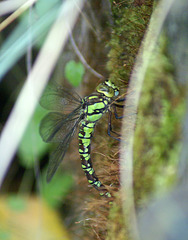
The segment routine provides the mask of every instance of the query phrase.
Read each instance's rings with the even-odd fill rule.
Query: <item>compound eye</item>
[[[119,95],[119,91],[117,90],[115,90],[114,95],[117,96]]]

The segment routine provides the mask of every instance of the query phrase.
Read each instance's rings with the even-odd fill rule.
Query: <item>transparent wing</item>
[[[48,110],[56,111],[65,113],[70,112],[74,109],[78,107],[82,102],[82,100],[80,96],[75,92],[69,89],[62,87],[55,83],[51,84],[49,84],[46,88],[40,100],[40,105],[44,108]]]
[[[49,182],[53,176],[62,160],[66,152],[71,140],[80,121],[82,117],[82,111],[81,113],[82,105],[82,100],[78,94],[74,92],[64,88],[56,84],[50,84],[46,89],[40,101],[41,106],[49,110],[55,111],[47,114],[41,121],[39,131],[42,138],[45,142],[52,142],[57,144],[57,147],[50,157],[49,165],[47,172],[47,181]]]
[[[69,114],[63,114],[59,112],[51,112],[46,115],[42,120],[40,124],[39,131],[40,134],[43,140],[44,141],[48,143],[49,142],[64,142],[66,137],[71,133],[72,129],[75,125],[75,122],[79,121],[79,120],[81,113],[81,106],[79,106],[79,107]]]
[[[52,154],[50,157],[49,166],[48,165],[47,176],[47,182],[49,182],[52,178],[61,162],[63,159],[69,145],[74,134],[78,124],[79,124],[80,120],[81,119],[77,119],[74,123],[74,124],[70,130],[69,128],[69,133],[65,136],[64,137],[62,142],[60,142],[56,149]]]

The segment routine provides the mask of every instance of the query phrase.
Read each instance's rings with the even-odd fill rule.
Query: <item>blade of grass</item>
[[[0,185],[0,187],[13,158],[28,122],[32,115],[34,111],[35,107],[48,80],[53,70],[57,60],[66,42],[69,35],[69,30],[73,28],[79,13],[79,8],[82,9],[85,0],[67,0],[63,2],[61,8],[60,13],[56,21],[52,27],[42,48],[27,79],[16,102],[14,107],[6,123],[1,135],[0,142]]]
[[[1,1],[0,4],[0,16],[7,14],[14,11],[23,5],[26,1],[31,1],[29,0],[4,0],[6,1]]]
[[[3,21],[0,25],[0,32],[12,22],[17,18],[26,10],[36,2],[38,0],[30,0],[28,1],[21,6],[13,13]],[[1,5],[0,8],[1,10]],[[1,11],[0,14],[1,16]]]
[[[4,42],[1,47],[0,61],[1,65],[0,72],[0,80],[1,82],[2,78],[6,73],[26,51],[27,47],[30,43],[30,38],[29,36],[32,30],[32,39],[34,39],[35,40],[31,43],[33,44],[37,42],[37,40],[41,39],[51,26],[59,12],[60,6],[59,4],[51,8],[50,11],[46,12],[43,14],[38,18],[33,17],[33,22],[29,29],[27,22],[29,21],[23,21],[15,28]]]

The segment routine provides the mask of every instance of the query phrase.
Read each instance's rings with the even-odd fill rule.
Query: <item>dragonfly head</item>
[[[104,82],[99,84],[96,89],[96,91],[103,94],[107,97],[110,98],[117,97],[119,94],[119,88],[113,83],[109,80],[105,80]]]

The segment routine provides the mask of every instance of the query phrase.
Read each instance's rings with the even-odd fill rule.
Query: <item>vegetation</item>
[[[52,226],[49,236],[53,236],[57,240],[63,236],[69,239],[68,231],[73,239],[106,239],[131,240],[132,238],[127,222],[130,214],[123,210],[124,197],[121,188],[119,152],[119,142],[108,136],[107,131],[108,120],[105,116],[96,127],[92,141],[91,158],[98,177],[112,195],[113,199],[102,198],[95,189],[89,188],[78,159],[78,141],[76,137],[63,162],[63,166],[55,175],[50,184],[46,183],[46,171],[51,147],[41,141],[38,131],[40,121],[46,112],[38,105],[20,143],[12,164],[2,185],[2,192],[4,196],[0,197],[0,209],[3,213],[0,234],[0,239],[10,239],[16,226],[20,229],[22,225],[28,230],[27,221],[30,227],[40,217],[44,226],[40,228],[42,239],[47,239],[48,228]],[[152,14],[154,1],[150,0],[139,0],[115,1],[109,0],[105,6],[98,0],[85,4],[82,14],[72,33],[72,37],[78,45],[80,52],[68,42],[61,57],[55,40],[60,36],[54,35],[47,49],[53,48],[52,54],[57,51],[59,59],[54,68],[48,65],[52,57],[48,55],[40,66],[36,82],[43,82],[43,76],[39,73],[47,71],[47,77],[69,88],[76,87],[76,91],[83,96],[90,95],[98,84],[99,80],[96,76],[105,76],[121,88],[121,95],[129,96],[129,83],[140,48]],[[177,85],[174,63],[171,58],[168,51],[169,40],[167,33],[163,31],[155,48],[146,71],[137,113],[137,117],[134,136],[133,179],[134,202],[136,209],[141,209],[146,207],[151,196],[158,196],[172,188],[177,182],[177,168],[182,138],[182,123],[185,110],[185,90]],[[38,0],[30,11],[22,10],[18,19],[9,25],[0,24],[2,49],[0,76],[2,80],[0,87],[1,101],[1,123],[2,135],[4,134],[4,126],[17,99],[21,96],[26,76],[33,72],[32,63],[36,64],[50,32],[62,6],[59,0],[48,3],[44,0]],[[24,124],[24,118],[31,103],[25,100],[23,106],[24,111],[19,112],[19,122],[13,118],[15,124],[11,129]],[[5,147],[0,143],[0,149],[1,157],[3,148],[9,153],[15,135],[19,135],[21,130],[9,133],[10,140]],[[122,120],[113,119],[112,124],[115,131],[121,133]],[[37,213],[44,211],[44,215],[32,216],[30,209],[38,209]],[[42,91],[42,87],[35,85],[34,95],[39,98],[38,90]],[[100,73],[90,74],[88,64]],[[29,236],[33,236],[32,231],[37,234],[38,225],[33,227]],[[14,223],[10,227],[6,225],[7,219]],[[28,26],[32,26],[28,36],[26,32]],[[117,115],[123,116],[121,108]],[[68,230],[64,228],[60,221],[62,221]],[[1,168],[0,173],[1,180],[3,175]],[[22,224],[16,225],[16,219]],[[6,21],[6,16],[1,19]],[[49,69],[54,69],[52,73]]]

